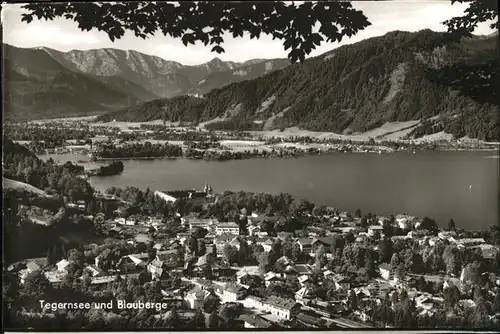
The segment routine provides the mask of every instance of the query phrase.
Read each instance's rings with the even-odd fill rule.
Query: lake
[[[90,182],[96,189],[103,190],[111,186],[133,186],[143,189],[147,187],[156,190],[203,188],[205,183],[210,183],[216,192],[225,190],[278,193],[282,192],[317,203],[336,207],[340,210],[354,212],[358,207],[363,213],[389,214],[405,213],[422,217],[427,216],[436,220],[443,228],[452,217],[459,228],[482,229],[499,222],[499,158],[491,158],[496,152],[462,151],[435,152],[400,152],[391,154],[355,153],[346,154],[342,153],[286,159],[255,159],[221,162],[180,159],[176,160],[124,160],[125,170],[121,175],[91,178]],[[62,162],[69,160],[88,160],[88,157],[75,155],[52,155],[53,159]]]

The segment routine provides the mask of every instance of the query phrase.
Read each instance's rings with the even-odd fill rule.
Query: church
[[[205,184],[202,192],[196,189],[190,190],[182,190],[160,191],[154,191],[155,196],[164,200],[167,202],[173,203],[180,200],[183,200],[200,203],[210,203],[215,201],[214,191],[210,184]]]

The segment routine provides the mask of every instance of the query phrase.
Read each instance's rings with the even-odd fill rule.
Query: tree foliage
[[[110,3],[85,3],[29,4],[22,7],[28,10],[21,20],[31,23],[34,18],[51,20],[61,17],[75,21],[83,32],[95,29],[106,32],[112,41],[123,37],[127,31],[133,32],[136,36],[144,39],[158,32],[174,38],[180,38],[185,45],[201,42],[206,46],[211,45],[213,52],[223,53],[224,33],[231,33],[233,38],[246,36],[257,39],[262,35],[270,35],[275,39],[282,40],[285,50],[291,49],[288,55],[292,62],[301,61],[324,40],[328,42],[336,41],[340,42],[344,36],[350,37],[370,25],[362,11],[354,9],[349,1],[330,2],[326,1],[304,2],[297,5],[283,1],[269,2],[249,2],[245,1],[229,2],[215,2],[207,1],[171,3],[167,2],[144,2]],[[313,28],[319,23],[318,32]]]
[[[470,37],[480,23],[490,21],[494,21],[490,24],[490,28],[498,30],[499,26],[498,20],[494,20],[498,18],[498,2],[495,0],[451,0],[451,4],[458,3],[468,3],[469,5],[462,16],[454,17],[443,22],[447,27],[449,32],[453,35],[459,38],[465,36]]]

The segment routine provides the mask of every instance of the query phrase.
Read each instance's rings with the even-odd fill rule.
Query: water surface
[[[454,219],[458,227],[481,229],[499,222],[499,159],[490,159],[492,152],[449,151],[445,152],[422,152],[414,154],[407,152],[380,155],[368,153],[336,154],[285,159],[254,159],[222,162],[189,160],[185,159],[169,160],[136,161],[124,160],[125,170],[121,175],[91,178],[92,185],[101,191],[111,186],[134,186],[143,189],[147,187],[156,190],[202,188],[206,182],[210,183],[216,191],[235,190],[276,193],[283,192],[321,204],[334,206],[342,210],[353,212],[358,208],[363,212],[371,212],[379,214],[406,213],[422,217],[426,216],[436,219],[441,226],[445,226],[450,218]],[[89,159],[83,156],[51,156],[58,161]]]

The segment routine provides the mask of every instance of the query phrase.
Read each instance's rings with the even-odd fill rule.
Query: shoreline
[[[183,156],[175,157],[124,157],[102,158],[96,158],[90,162],[100,162],[122,160],[146,160],[144,161],[153,160],[175,160],[180,159],[193,160],[216,161],[244,160],[251,159],[271,159],[296,158],[306,156],[312,156],[337,154],[373,154],[382,155],[404,153],[410,153],[414,152],[409,150],[389,151],[384,151],[380,152],[373,150],[375,151],[346,151],[348,152],[340,151],[324,151],[311,153],[307,152],[298,152],[295,154],[285,154],[282,156],[244,156],[238,159],[230,158],[232,159],[216,159],[214,158],[210,159],[187,157]],[[450,148],[448,149],[424,150],[416,150],[414,154],[425,152],[487,152],[500,151],[497,149],[454,149]],[[239,152],[228,151],[234,154]],[[221,153],[225,151],[220,151],[217,153]]]

